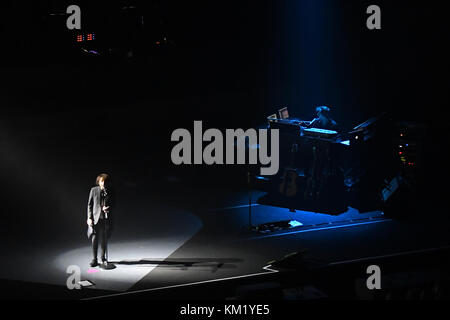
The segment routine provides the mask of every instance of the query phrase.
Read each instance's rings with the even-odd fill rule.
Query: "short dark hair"
[[[109,178],[109,175],[105,173],[101,173],[103,174],[99,174],[96,179],[96,185],[99,185],[99,181],[102,180],[106,182]]]
[[[329,117],[330,116],[330,112],[331,112],[330,108],[326,106],[319,106],[317,107],[316,108],[316,113],[322,113],[325,117]]]

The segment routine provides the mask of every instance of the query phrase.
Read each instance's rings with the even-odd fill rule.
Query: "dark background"
[[[428,128],[425,172],[434,205],[445,204],[445,191],[436,185],[445,180],[448,120],[446,114],[448,103],[448,26],[442,2],[376,1],[382,11],[382,30],[370,31],[366,27],[368,1],[120,1],[77,1],[82,10],[82,32],[96,32],[100,56],[82,55],[74,40],[74,32],[66,30],[64,15],[48,15],[52,13],[64,13],[69,1],[3,1],[0,6],[1,51],[0,56],[2,83],[0,90],[0,163],[2,231],[9,241],[33,241],[28,232],[39,228],[39,237],[51,237],[61,223],[74,225],[73,234],[83,237],[85,202],[98,172],[110,172],[123,202],[139,196],[150,200],[163,190],[178,192],[239,181],[244,177],[239,169],[228,168],[225,174],[215,175],[214,168],[173,166],[170,161],[170,133],[179,126],[192,130],[194,120],[203,120],[204,127],[231,128],[249,128],[264,124],[266,116],[287,105],[292,115],[307,120],[313,119],[315,105],[330,105],[334,118],[347,130],[383,111],[388,111],[395,119],[424,123]],[[158,49],[152,44],[165,35],[176,44]],[[145,28],[140,27],[135,18],[141,15],[145,16]],[[120,8],[133,3],[137,9],[126,12]],[[132,59],[125,58],[125,52],[131,48],[135,51]],[[182,181],[182,189],[173,188],[172,181]],[[106,54],[108,48],[113,48],[113,55]]]
[[[182,108],[188,115],[197,112],[203,117],[203,112],[232,114],[246,120],[260,121],[262,110],[273,111],[278,105],[286,105],[300,118],[312,118],[315,105],[323,104],[332,106],[337,120],[349,127],[383,109],[405,118],[422,121],[436,120],[439,111],[444,111],[446,88],[445,76],[448,69],[445,46],[448,25],[443,16],[444,6],[437,2],[423,3],[414,1],[378,2],[382,10],[382,30],[370,31],[366,27],[368,1],[276,1],[223,2],[198,1],[194,2],[154,1],[79,1],[82,11],[82,32],[96,32],[101,46],[116,48],[135,47],[140,60],[131,62],[124,59],[109,61],[78,61],[71,30],[65,28],[66,15],[54,15],[64,12],[69,2],[60,1],[18,2],[2,2],[2,66],[29,68],[58,68],[65,76],[61,79],[36,69],[35,79],[22,75],[20,88],[13,83],[4,88],[6,96],[12,98],[34,87],[35,107],[21,100],[20,106],[38,112],[67,110],[62,102],[63,96],[68,103],[77,102],[76,108],[96,109],[105,107],[124,108],[122,101],[140,103],[153,98],[197,99],[198,108],[186,105]],[[149,52],[153,40],[164,33],[176,43],[176,49],[164,53]],[[216,94],[224,96],[239,95],[239,101],[234,101],[236,107],[228,106],[227,110],[217,105]],[[213,103],[202,106],[202,100],[212,96]],[[139,15],[144,16],[145,26],[139,26]],[[244,98],[253,101],[242,110]],[[179,116],[182,110],[177,110],[171,117]],[[122,9],[131,5],[136,6],[134,10]],[[9,109],[18,110],[16,104]],[[434,113],[426,107],[433,106]]]

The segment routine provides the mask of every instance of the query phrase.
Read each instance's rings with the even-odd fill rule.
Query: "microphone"
[[[102,190],[103,196],[103,206],[106,206],[106,200],[107,192],[105,186]],[[103,210],[104,214],[105,214],[105,218],[108,219],[108,208],[107,210]]]

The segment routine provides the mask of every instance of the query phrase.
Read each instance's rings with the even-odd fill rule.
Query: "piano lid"
[[[371,118],[360,124],[352,129],[353,130],[349,132],[350,134],[353,133],[362,131],[368,128],[380,119],[386,115],[386,112],[384,112],[379,115]]]

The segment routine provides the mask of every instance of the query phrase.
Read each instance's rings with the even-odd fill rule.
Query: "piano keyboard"
[[[329,138],[335,138],[338,133],[337,131],[331,130],[322,129],[314,128],[307,128],[303,129],[303,135],[306,136],[314,137]]]

